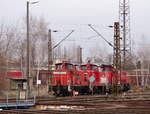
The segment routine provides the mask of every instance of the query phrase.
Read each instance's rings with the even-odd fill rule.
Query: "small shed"
[[[10,89],[13,90],[26,90],[27,80],[26,78],[9,78],[10,80]]]

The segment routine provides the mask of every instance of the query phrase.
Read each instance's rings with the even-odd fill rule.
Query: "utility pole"
[[[29,21],[29,4],[34,4],[38,3],[38,1],[34,2],[31,2],[27,1],[27,4],[26,9],[27,7],[26,11],[27,9],[26,14],[27,12],[26,17],[26,30],[27,44],[27,67],[26,71],[27,81],[27,90],[26,93],[27,91],[26,96],[27,97],[31,96],[30,95],[30,77],[31,79],[30,74],[30,34],[29,30],[30,32]]]
[[[82,49],[83,48],[79,47],[79,54],[80,52],[79,56],[80,54],[80,58],[79,61],[80,59],[80,64],[82,64]]]
[[[67,58],[67,54],[66,47],[64,47],[64,57],[65,61]]]
[[[27,17],[26,22],[27,20],[26,25],[27,23],[26,28],[27,26],[26,30],[27,29],[26,33],[27,32],[26,36],[27,34],[27,70],[26,68],[27,72],[26,70],[27,80],[27,97],[29,97],[30,93],[30,46],[29,33],[29,1],[27,1],[27,14],[26,19]]]
[[[125,70],[126,70],[126,64],[127,66],[126,62],[127,64],[127,59],[130,59],[129,56],[131,53],[131,42],[130,27],[130,7],[129,3],[130,5],[130,0],[119,0],[119,21],[122,28],[121,27],[121,31],[122,43],[121,43],[123,47],[122,48],[123,53],[122,56],[123,54],[122,62],[123,60],[122,69]]]
[[[82,48],[79,46],[78,45],[77,52],[77,62],[80,64],[82,64]]]
[[[51,35],[51,31],[49,28],[48,35],[48,93],[51,89],[51,85],[52,71],[53,60],[52,53],[52,44]]]
[[[115,92],[117,96],[118,91],[119,87],[118,89],[118,84],[120,84],[121,76],[121,57],[120,42],[120,26],[119,22],[115,22],[114,25],[114,49],[113,53],[114,51],[113,58],[113,65],[115,69],[115,75],[113,79],[113,86],[114,94]]]
[[[127,1],[123,0],[123,69],[125,69],[126,55],[126,8],[125,10],[126,6],[126,2]]]

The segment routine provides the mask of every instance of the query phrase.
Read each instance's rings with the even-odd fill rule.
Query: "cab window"
[[[61,70],[62,68],[62,64],[57,64],[56,66],[56,70]]]
[[[111,68],[109,67],[104,67],[100,69],[102,69],[102,71],[111,71]]]
[[[82,65],[81,68],[83,70],[87,70],[87,66],[86,65]]]
[[[75,69],[79,71],[80,70],[80,66],[78,64],[77,66],[76,64]]]
[[[66,69],[70,70],[73,69],[73,65],[71,64],[66,64]]]
[[[93,65],[91,65],[91,70],[97,70],[99,68],[97,66]]]

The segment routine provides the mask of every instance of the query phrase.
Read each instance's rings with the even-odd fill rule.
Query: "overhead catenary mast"
[[[78,64],[82,64],[82,49],[79,45],[77,48],[77,62]]]
[[[130,27],[130,0],[119,0],[119,20],[121,28],[121,39],[122,37],[121,47],[123,52],[122,55],[123,55],[122,58],[123,58],[122,61],[123,61],[122,68],[124,70],[126,70],[126,65],[128,58],[129,60],[129,56],[131,53],[131,42]]]
[[[116,76],[113,77],[113,92],[117,95],[119,91],[118,84],[120,84],[121,80],[120,82],[121,78],[121,57],[120,42],[120,27],[119,22],[115,22],[114,25],[114,44],[113,59],[113,67],[117,70],[115,71],[116,75]]]

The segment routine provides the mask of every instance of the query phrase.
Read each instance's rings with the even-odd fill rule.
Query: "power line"
[[[106,38],[95,29],[90,25],[92,24],[88,24],[88,26],[100,36],[106,43],[112,47],[115,47],[107,40],[106,39]]]
[[[54,49],[58,46],[71,35],[74,31],[73,29],[67,36],[54,46],[52,49]]]

